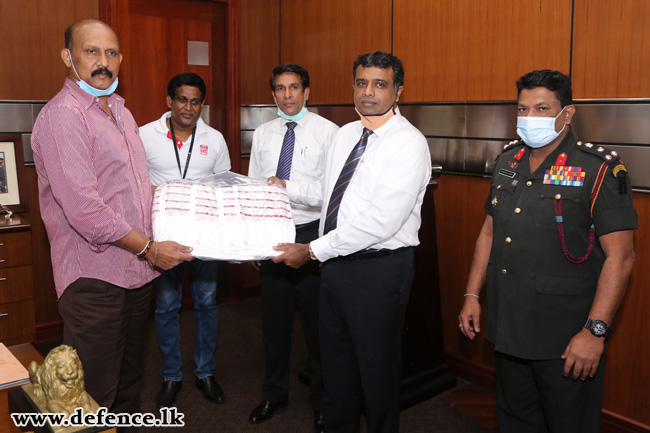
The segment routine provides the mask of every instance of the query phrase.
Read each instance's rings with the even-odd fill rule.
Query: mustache
[[[104,74],[111,78],[113,77],[113,73],[107,68],[103,67],[96,70],[91,73],[91,77],[93,77],[99,74]]]

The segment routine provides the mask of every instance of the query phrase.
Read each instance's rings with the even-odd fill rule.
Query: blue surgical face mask
[[[567,125],[565,124],[560,132],[555,131],[555,123],[557,118],[561,115],[564,109],[555,117],[544,117],[518,116],[517,121],[517,133],[526,144],[532,148],[540,148],[547,145],[557,138]]]
[[[277,114],[281,117],[287,120],[292,121],[297,121],[301,119],[307,112],[308,111],[304,105],[303,105],[302,109],[296,114],[291,116],[284,113],[278,106],[278,110]]]
[[[116,77],[115,81],[106,89],[98,89],[91,86],[88,83],[81,79],[76,69],[72,60],[70,50],[68,50],[69,55],[69,59],[75,73],[80,80],[76,82],[82,90],[96,97],[108,96],[115,92],[118,85],[119,78]]]

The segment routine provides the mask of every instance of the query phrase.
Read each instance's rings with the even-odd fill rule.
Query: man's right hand
[[[459,327],[461,332],[471,340],[475,339],[476,333],[480,332],[480,326],[481,306],[478,299],[473,296],[466,296],[463,307],[458,317],[459,319]]]
[[[151,265],[164,270],[170,269],[185,261],[190,261],[195,258],[189,254],[193,249],[192,247],[185,246],[173,241],[154,242],[155,243],[145,257]]]

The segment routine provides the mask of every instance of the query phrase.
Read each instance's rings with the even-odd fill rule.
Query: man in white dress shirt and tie
[[[266,374],[263,387],[262,401],[252,412],[248,420],[254,425],[271,419],[275,411],[288,406],[289,367],[291,344],[291,333],[294,309],[294,297],[299,299],[302,322],[307,344],[311,380],[309,400],[315,415],[314,428],[317,433],[323,431],[322,399],[323,387],[319,351],[319,298],[320,276],[318,262],[296,269],[267,260],[259,264],[262,288],[263,306],[263,325]],[[306,105],[309,95],[309,73],[297,64],[284,63],[274,69],[270,79],[272,94],[278,107],[278,118],[261,125],[254,132],[248,176],[265,180],[273,176],[287,180],[314,182],[320,179],[324,171],[327,152],[338,127],[333,123],[307,110]],[[296,228],[296,242],[308,243],[318,237],[320,206],[303,206],[292,204],[292,210]]]
[[[365,409],[369,433],[397,433],[399,429],[401,375],[402,371],[401,346],[405,314],[414,273],[414,246],[419,245],[418,232],[421,222],[420,210],[431,172],[431,161],[426,138],[400,114],[396,105],[403,90],[404,74],[401,61],[390,53],[374,52],[359,56],[354,65],[354,103],[361,120],[344,125],[336,135],[328,156],[325,174],[321,182],[298,182],[269,179],[269,183],[282,183],[286,185],[290,200],[313,206],[322,205],[320,237],[312,242],[281,245],[275,248],[286,252],[273,260],[295,267],[322,261],[320,313],[321,362],[324,382],[324,419],[326,432],[359,432],[361,411]]]

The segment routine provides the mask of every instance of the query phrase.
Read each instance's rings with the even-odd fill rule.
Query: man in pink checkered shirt
[[[159,274],[155,268],[168,269],[191,258],[191,249],[174,242],[154,242],[151,236],[151,191],[144,150],[134,118],[124,105],[124,99],[114,93],[122,57],[117,36],[110,27],[100,21],[87,19],[72,24],[65,32],[65,48],[61,50],[61,58],[70,71],[62,89],[40,112],[33,131],[32,145],[37,173],[41,214],[49,237],[56,290],[59,301],[59,311],[64,321],[64,343],[76,348],[83,364],[87,391],[102,406],[115,413],[139,412],[139,386],[144,366],[142,356],[153,279]]]

